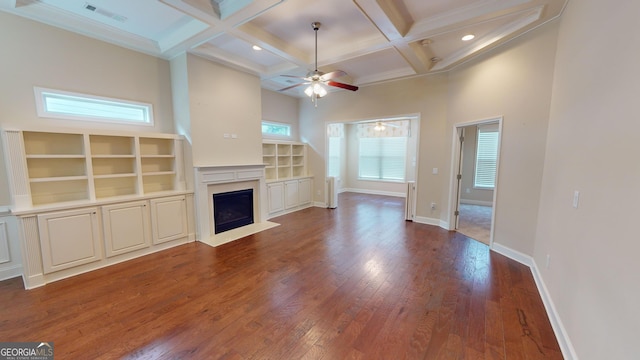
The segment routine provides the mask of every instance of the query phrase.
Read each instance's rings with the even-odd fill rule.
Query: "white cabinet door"
[[[150,213],[147,201],[139,201],[120,204],[102,206],[102,214],[106,252],[106,256],[109,257],[149,247],[150,245],[150,233],[151,229],[150,222]]]
[[[293,181],[288,181],[284,183],[285,191],[285,209],[289,209],[298,206],[298,186],[299,184],[297,180]]]
[[[152,225],[153,243],[157,244],[166,242],[185,237],[188,235],[186,200],[186,196],[176,196],[172,197],[154,199],[150,200],[151,209]]]
[[[38,215],[38,226],[42,251],[43,270],[45,274],[100,260],[102,256],[102,242],[96,208],[85,208],[74,210],[46,213]]]
[[[298,191],[298,196],[299,204],[301,205],[305,205],[311,203],[312,199],[311,195],[312,191],[311,183],[311,179],[301,179],[299,180]]]
[[[284,183],[271,183],[267,185],[268,193],[268,212],[273,213],[284,210]]]

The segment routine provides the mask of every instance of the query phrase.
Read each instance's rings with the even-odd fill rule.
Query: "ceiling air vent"
[[[88,10],[96,13],[101,15],[123,23],[127,20],[127,17],[112,12],[98,7],[94,5],[87,3],[85,3],[84,8]]]

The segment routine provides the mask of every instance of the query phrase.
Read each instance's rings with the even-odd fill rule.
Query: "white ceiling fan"
[[[281,76],[297,78],[305,81],[303,82],[289,86],[279,90],[281,92],[303,85],[309,85],[305,90],[305,94],[308,95],[317,107],[317,99],[326,95],[327,91],[323,85],[337,87],[353,91],[359,90],[357,86],[352,85],[335,81],[333,79],[347,75],[344,71],[338,70],[327,73],[322,72],[318,70],[317,59],[318,36],[317,34],[321,24],[320,22],[312,22],[312,27],[315,32],[315,70],[307,73],[306,77],[303,77],[291,75],[283,75]]]

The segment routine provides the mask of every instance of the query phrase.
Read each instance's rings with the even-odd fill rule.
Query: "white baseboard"
[[[419,216],[415,216],[413,221],[417,223],[431,225],[436,226],[440,226],[440,224],[441,220],[436,218],[431,218]]]
[[[21,265],[13,265],[15,266],[8,267],[1,269],[0,270],[0,281],[1,281],[21,276],[23,274],[23,270]]]
[[[544,305],[546,311],[559,344],[564,359],[569,360],[577,360],[578,358],[574,348],[570,340],[567,332],[563,324],[545,284],[535,260],[530,256],[500,244],[494,242],[491,249],[496,252],[525,265],[531,269],[533,277]]]
[[[527,266],[531,267],[533,263],[533,258],[530,256],[520,252],[512,249],[501,244],[494,242],[490,249],[509,258]]]
[[[324,202],[313,202],[313,205],[312,206],[314,207],[327,208],[327,204]]]
[[[378,195],[389,196],[406,198],[406,193],[404,192],[394,192],[382,191],[374,190],[362,189],[348,188],[344,188],[339,192],[350,192],[367,194]]]
[[[461,199],[460,202],[462,204],[474,205],[489,206],[489,207],[493,206],[493,202],[491,201],[472,200],[470,199]]]

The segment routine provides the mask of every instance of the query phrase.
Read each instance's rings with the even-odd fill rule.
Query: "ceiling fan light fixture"
[[[321,82],[314,82],[305,89],[305,94],[310,97],[320,98],[324,96],[328,93],[326,89],[319,83]]]
[[[375,131],[381,131],[385,130],[386,127],[385,127],[383,123],[379,122],[377,122],[374,128]]]

